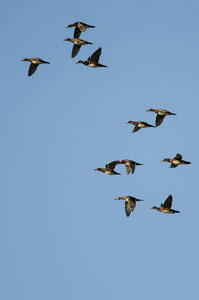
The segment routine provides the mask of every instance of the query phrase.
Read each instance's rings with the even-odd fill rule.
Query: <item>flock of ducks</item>
[[[95,26],[89,25],[85,23],[81,22],[76,22],[72,24],[70,24],[65,28],[70,28],[75,27],[73,37],[72,39],[68,38],[65,38],[64,41],[69,41],[73,43],[73,47],[71,55],[72,59],[79,53],[81,46],[85,45],[94,44],[81,39],[79,38],[82,32],[89,28],[95,28]],[[135,171],[135,166],[144,165],[131,160],[125,159],[123,160],[117,160],[106,164],[104,168],[96,168],[95,171],[99,171],[104,173],[108,175],[122,175],[115,171],[115,167],[119,164],[125,164],[127,174],[134,173]],[[176,115],[176,114],[166,110],[160,109],[153,109],[151,108],[146,111],[151,111],[157,113],[156,117],[155,126],[143,121],[129,121],[125,123],[134,125],[133,134],[142,128],[154,127],[153,128],[157,127],[162,124],[165,117],[171,115]],[[108,67],[99,63],[99,59],[101,54],[102,48],[100,47],[85,61],[79,60],[75,63],[79,63],[93,68],[102,67]],[[128,218],[130,213],[134,210],[137,202],[142,200],[128,195],[121,197],[116,197],[115,200],[121,200],[121,199],[125,201],[125,211]],[[160,207],[153,206],[151,209],[154,209],[164,213],[171,214],[180,213],[177,210],[171,209],[172,203],[172,195],[169,195],[165,202],[161,203]],[[34,74],[40,64],[50,64],[50,63],[39,58],[25,58],[21,60],[30,62],[28,73],[28,77]],[[174,168],[181,164],[190,164],[190,162],[182,160],[182,155],[178,153],[174,158],[166,158],[161,161],[171,163],[170,168]]]
[[[79,37],[83,31],[84,32],[87,28],[95,28],[95,26],[89,25],[85,23],[81,22],[76,22],[73,24],[69,24],[69,25],[65,27],[68,28],[75,27],[73,38],[74,39],[66,38],[65,37],[64,41],[69,41],[73,43],[73,47],[71,57],[74,58],[78,53],[82,45],[94,44],[90,42],[89,42],[79,39]],[[102,67],[108,67],[99,63],[99,59],[101,54],[102,49],[100,46],[91,56],[90,55],[86,61],[79,60],[75,63],[85,64],[83,65],[91,67],[93,68]],[[36,71],[38,66],[41,64],[50,64],[50,63],[39,58],[25,58],[21,60],[24,61],[28,61],[31,63],[29,67],[28,74],[28,76],[30,76]]]

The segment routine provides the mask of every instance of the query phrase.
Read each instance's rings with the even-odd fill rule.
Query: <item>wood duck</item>
[[[166,110],[160,109],[153,109],[149,108],[151,109],[147,109],[147,111],[152,111],[156,113],[157,114],[156,119],[156,127],[158,127],[163,121],[165,117],[165,116],[170,115],[177,115],[174,113],[172,113]]]
[[[88,28],[95,28],[95,26],[92,26],[82,22],[75,22],[74,24],[70,24],[67,26],[65,27],[68,28],[75,27],[75,29],[74,33],[76,36],[76,38],[80,38],[79,37],[81,33],[82,32],[83,32]]]
[[[74,43],[71,56],[73,58],[77,55],[82,45],[84,45],[93,44],[93,43],[82,40],[74,37],[73,39],[67,38],[64,39],[64,41],[69,41],[73,43]]]
[[[135,125],[135,126],[132,132],[133,133],[141,129],[141,128],[154,127],[155,129],[155,126],[154,126],[142,121],[134,121],[136,122],[132,121],[129,121],[125,123],[130,124]]]
[[[180,213],[179,211],[171,209],[172,203],[172,195],[169,195],[167,199],[166,199],[164,203],[161,203],[161,207],[158,207],[154,206],[150,208],[153,209],[154,209],[164,213],[172,214],[176,213]]]
[[[182,155],[178,154],[175,154],[177,155],[173,158],[172,159],[168,158],[163,159],[162,162],[169,162],[171,163],[170,168],[174,168],[181,164],[191,164],[191,162],[186,161],[182,160]]]
[[[92,55],[88,57],[87,61],[78,60],[76,63],[80,63],[93,68],[102,67],[108,67],[104,65],[103,65],[99,63],[98,63],[100,55],[101,55],[101,50],[102,48],[101,47],[97,49]]]
[[[128,218],[130,214],[135,208],[137,200],[138,201],[144,201],[140,199],[139,199],[129,196],[122,196],[124,197],[119,197],[115,198],[115,200],[119,200],[121,199],[125,200],[125,211]]]
[[[37,67],[41,64],[50,64],[50,63],[43,60],[39,58],[25,58],[20,61],[27,61],[31,62],[28,72],[28,76],[31,76],[37,69]]]
[[[126,169],[128,176],[130,173],[131,172],[133,174],[135,170],[135,166],[138,165],[144,165],[131,160],[125,159],[126,160],[122,160],[121,163],[121,164],[125,164]]]
[[[98,171],[100,171],[109,175],[120,175],[122,174],[115,172],[117,171],[114,171],[115,166],[118,164],[120,164],[120,161],[118,160],[116,161],[110,162],[110,163],[105,165],[105,168],[97,168],[93,170]]]

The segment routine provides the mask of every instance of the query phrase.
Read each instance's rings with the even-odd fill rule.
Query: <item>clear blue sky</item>
[[[199,1],[142,1],[83,1],[8,1],[0,3],[1,31],[1,60],[0,141],[1,163],[0,181],[1,187],[1,277],[0,292],[2,300],[58,300],[72,299],[76,300],[129,299],[196,299],[198,292],[198,268],[199,260],[198,225],[198,158],[199,64]],[[81,38],[94,43],[83,47],[75,58],[71,58],[72,43],[62,41],[73,36],[73,29],[64,28],[75,21],[82,21],[97,27],[82,33]],[[124,123],[129,120],[142,120],[154,125],[155,113],[145,111],[149,108],[164,108],[178,115],[167,117],[159,128],[142,129],[135,134],[131,133],[133,126]],[[97,167],[102,167],[110,161],[129,158],[145,165],[137,167],[134,174],[127,176],[124,165],[118,165],[116,170],[123,176],[109,176],[93,170]],[[102,51],[100,62],[109,68],[92,69],[75,63],[78,59],[85,60],[101,45]],[[129,218],[125,216],[124,201],[113,201],[116,196],[132,195],[145,201],[139,202]],[[173,194],[173,208],[182,213],[174,215],[166,215],[150,209],[153,205],[159,206],[169,195]],[[27,76],[29,63],[20,61],[26,57],[39,57],[51,63],[42,66],[31,77]],[[184,159],[193,162],[189,165],[169,170],[169,164],[160,162],[163,158],[173,157],[180,152]]]

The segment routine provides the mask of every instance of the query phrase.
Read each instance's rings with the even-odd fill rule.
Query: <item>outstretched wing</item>
[[[31,63],[28,71],[28,76],[30,76],[37,70],[38,64],[35,64]]]
[[[129,162],[125,164],[127,173],[128,175],[131,171],[133,175],[134,172],[135,170],[135,163],[133,161],[129,161]]]
[[[133,133],[141,129],[140,127],[136,126],[135,126],[132,132]]]
[[[182,155],[178,154],[177,153],[175,157],[174,158],[174,159],[179,160],[183,159],[182,158]]]
[[[169,168],[174,168],[178,166],[179,165],[175,164],[172,163]]]
[[[79,38],[79,37],[81,33],[81,32],[77,26],[76,25],[74,32],[74,38]]]
[[[73,58],[74,57],[77,55],[81,47],[81,45],[76,45],[74,44],[73,46],[72,53],[71,57]]]
[[[98,63],[100,55],[101,55],[101,50],[102,48],[101,47],[99,48],[91,55],[90,60],[91,62],[95,62]]]
[[[158,127],[163,121],[165,117],[166,116],[157,114],[156,119],[156,127]]]
[[[169,208],[170,209],[172,205],[172,197],[170,194],[167,199],[165,201],[163,205],[163,208]]]
[[[105,168],[112,170],[114,170],[115,166],[118,164],[120,164],[120,161],[118,160],[116,161],[110,162],[110,163],[105,165]]]

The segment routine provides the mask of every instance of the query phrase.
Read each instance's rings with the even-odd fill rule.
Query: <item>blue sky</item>
[[[198,1],[123,1],[119,3],[112,1],[74,1],[37,1],[7,1],[1,4],[1,99],[0,103],[1,199],[1,300],[66,299],[84,300],[96,299],[125,299],[132,297],[139,299],[195,299],[197,294],[199,252],[198,233],[198,164],[196,160],[198,153],[198,126],[199,92],[198,83],[199,67],[198,56],[199,40]],[[73,36],[73,29],[64,27],[76,21],[82,21],[97,27],[82,33],[81,38],[94,44],[83,46],[75,59],[71,58],[72,44],[62,40]],[[133,127],[125,122],[129,120],[142,120],[154,125],[155,113],[145,111],[149,108],[164,108],[178,115],[168,116],[158,128],[148,128],[132,134]],[[111,161],[126,158],[142,163],[132,175],[127,176],[124,165],[117,165],[116,170],[123,176],[109,176],[93,170],[97,167],[102,167]],[[78,59],[85,60],[99,47],[103,47],[100,62],[109,68],[92,69],[75,63]],[[167,215],[149,209],[153,204],[157,206],[167,198],[170,193],[173,197],[173,208],[179,210],[181,214]],[[139,202],[129,218],[125,216],[124,201],[113,201],[116,196],[132,195],[145,201]],[[27,76],[29,63],[20,61],[26,57],[39,57],[50,62],[50,65],[41,65],[32,77]],[[160,162],[163,158],[174,157],[178,153],[193,164],[169,169],[169,164]]]

